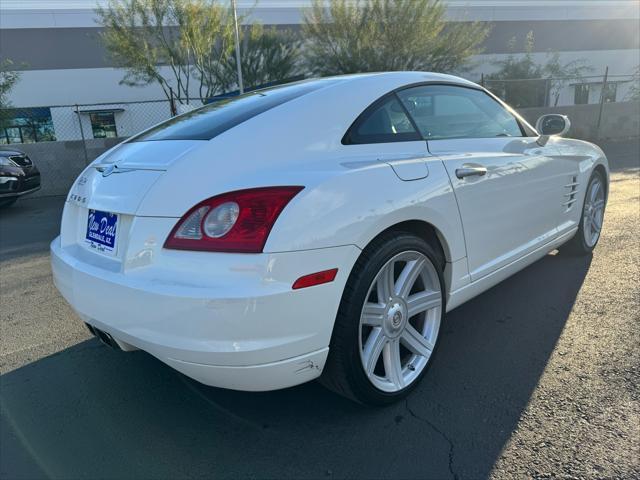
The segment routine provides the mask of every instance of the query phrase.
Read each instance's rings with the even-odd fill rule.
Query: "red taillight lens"
[[[271,230],[281,212],[293,197],[304,188],[297,186],[288,187],[267,187],[236,191],[210,198],[196,205],[187,212],[174,227],[164,245],[165,248],[187,250],[246,253],[261,253]]]

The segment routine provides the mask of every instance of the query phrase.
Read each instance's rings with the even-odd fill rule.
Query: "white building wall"
[[[81,134],[77,117],[73,109],[66,107],[54,107],[50,109],[56,138],[57,141],[75,140],[81,138]]]
[[[638,18],[638,2],[634,0],[442,0],[447,7],[447,19],[459,21],[471,21],[548,20],[621,19]],[[107,5],[106,0],[1,0],[0,28],[58,28],[96,27],[94,9],[97,4]],[[236,0],[240,15],[251,12],[248,22],[259,21],[266,24],[300,24],[303,20],[303,10],[311,5],[313,0]]]
[[[158,84],[152,84],[140,87],[133,87],[119,84],[124,75],[124,70],[113,68],[96,68],[90,69],[32,70],[23,71],[19,81],[11,92],[10,100],[13,105],[22,107],[35,106],[84,104],[99,103],[119,101],[123,102],[166,99],[165,95]],[[169,67],[160,69],[169,75]]]

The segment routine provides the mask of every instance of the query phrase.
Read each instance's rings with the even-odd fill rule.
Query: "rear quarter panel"
[[[421,220],[434,226],[446,243],[444,247],[448,262],[465,257],[464,237],[452,188],[442,162],[438,160],[428,162],[430,174],[424,179],[409,181],[400,180],[389,165],[375,160],[364,160],[350,161],[345,157],[337,166],[334,174],[303,190],[282,213],[270,235],[265,248],[267,252],[313,249],[344,245],[355,245],[363,249],[381,232],[399,223],[411,220]]]

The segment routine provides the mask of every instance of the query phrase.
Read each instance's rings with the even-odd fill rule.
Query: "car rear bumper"
[[[144,275],[109,270],[91,262],[91,256],[80,251],[78,246],[63,247],[59,237],[51,243],[51,257],[54,282],[64,297],[85,322],[109,334],[126,350],[134,347],[146,351],[177,370],[207,385],[242,390],[273,390],[306,382],[320,375],[325,362],[334,321],[347,277],[360,251],[356,246],[348,246],[300,252],[249,255],[237,254],[201,254],[203,269],[211,269],[206,285],[163,269],[148,268]],[[291,286],[299,276],[336,267],[340,270],[333,283],[292,291]]]

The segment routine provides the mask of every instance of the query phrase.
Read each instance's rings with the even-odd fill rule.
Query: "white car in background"
[[[259,91],[200,108],[152,128],[108,151],[84,170],[71,189],[64,210],[60,236],[51,243],[53,273],[57,287],[97,337],[122,350],[143,349],[184,374],[210,386],[253,391],[280,389],[319,378],[333,390],[363,403],[384,404],[405,396],[418,382],[434,358],[443,315],[557,248],[588,255],[598,243],[607,196],[609,172],[604,152],[588,142],[559,138],[570,126],[565,116],[544,115],[535,129],[494,96],[476,84],[452,76],[415,72],[398,72],[317,79]]]

